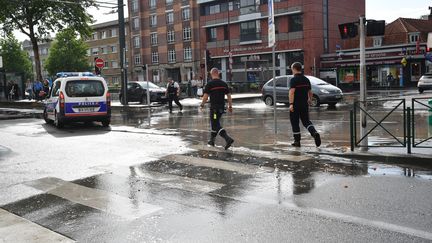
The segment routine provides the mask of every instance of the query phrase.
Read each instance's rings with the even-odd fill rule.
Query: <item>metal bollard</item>
[[[350,140],[351,150],[353,153],[354,149],[354,131],[355,127],[354,120],[354,115],[355,115],[353,110],[350,110]]]
[[[409,107],[407,107],[407,118],[406,116],[407,121],[406,125],[407,133],[407,153],[410,154],[411,154],[411,108]]]

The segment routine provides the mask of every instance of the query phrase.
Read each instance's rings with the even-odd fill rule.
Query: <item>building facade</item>
[[[400,18],[385,26],[385,36],[366,37],[366,79],[368,87],[405,87],[416,86],[419,79],[425,72],[432,72],[432,63],[426,59],[427,49],[427,34],[432,32],[432,15],[427,19],[414,19]],[[360,76],[359,61],[359,38],[354,38],[340,43],[341,49],[329,54],[323,54],[321,57],[321,78],[328,78],[336,80],[337,84],[342,87],[358,86]]]
[[[52,43],[52,41],[40,41],[42,42],[38,43],[39,49],[39,53],[41,64],[41,68],[42,78],[44,79],[48,79],[49,77],[48,73],[45,68],[44,65],[45,61],[48,57],[50,48]],[[35,57],[32,44],[30,40],[24,40],[22,44],[23,46],[24,52],[25,50],[28,54],[32,63],[33,71],[33,76],[37,78],[36,70],[35,65],[36,67],[35,61]],[[50,39],[52,38],[47,38]]]
[[[139,80],[148,79],[156,83],[165,82],[168,77],[172,77],[175,81],[188,81],[196,74],[200,74],[200,49],[199,26],[199,14],[196,0],[128,0],[129,18],[131,32],[130,39],[132,45],[130,53],[131,54],[133,69],[132,79]],[[148,70],[143,69],[144,65],[148,65]]]
[[[93,25],[92,24],[93,34],[85,41],[89,48],[87,51],[88,61],[90,66],[94,67],[94,62],[95,58],[102,58],[104,61],[104,67],[101,71],[101,74],[110,86],[121,86],[120,52],[119,39],[119,25],[117,20]],[[130,42],[128,36],[130,32],[129,27],[129,22],[125,21],[126,38],[125,67],[127,70],[127,74],[129,81],[132,74],[132,68],[130,64],[131,59],[129,54],[130,50]]]
[[[211,64],[222,69],[222,79],[243,82],[247,81],[252,82],[263,83],[272,77],[272,48],[268,48],[268,7],[267,0],[198,0],[200,11],[201,39],[201,48],[209,50],[211,57]],[[351,22],[357,20],[359,16],[365,14],[365,0],[325,0],[321,1],[307,0],[275,0],[274,5],[276,36],[276,75],[282,75],[290,73],[289,65],[297,61],[303,63],[305,74],[316,74],[320,65],[320,56],[324,53],[330,53],[335,51],[336,45],[340,40],[338,28],[338,23]],[[232,74],[229,76],[229,55],[230,51],[232,56]]]

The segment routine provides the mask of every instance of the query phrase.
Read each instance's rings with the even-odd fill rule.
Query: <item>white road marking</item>
[[[41,243],[50,242],[71,243],[76,242],[66,237],[23,218],[16,215],[8,212],[0,208],[0,243],[14,243],[19,242],[34,243],[39,242]]]
[[[232,162],[228,162],[220,160],[207,159],[188,156],[182,155],[170,155],[162,158],[162,160],[166,160],[190,165],[206,167],[225,170],[230,171],[236,172],[240,174],[246,174],[253,175],[261,171],[268,172],[273,172],[273,169],[268,167],[262,167],[246,164]]]
[[[304,155],[298,155],[278,154],[273,152],[267,151],[260,151],[233,147],[229,149],[232,150],[232,153],[242,155],[258,157],[265,158],[283,160],[281,161],[298,162],[307,162],[314,161],[313,157]],[[223,152],[229,152],[231,151],[226,151],[217,147],[212,147],[205,145],[195,145],[190,147],[193,149],[206,151]]]
[[[26,183],[28,185],[51,194],[68,200],[73,202],[93,208],[115,215],[128,219],[136,219],[149,214],[153,213],[162,209],[161,207],[141,202],[132,201],[131,199],[98,189],[91,188],[54,178],[43,178],[38,180]]]

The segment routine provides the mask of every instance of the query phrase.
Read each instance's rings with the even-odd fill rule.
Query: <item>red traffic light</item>
[[[349,23],[339,24],[339,28],[341,37],[343,39],[353,38],[357,36],[358,34],[358,27],[356,22],[352,23]]]

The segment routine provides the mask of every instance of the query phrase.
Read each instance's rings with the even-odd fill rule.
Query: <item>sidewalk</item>
[[[44,109],[44,103],[39,101],[24,99],[26,100],[8,101],[0,101],[0,108],[9,108],[30,109]],[[143,109],[147,109],[149,105],[143,104],[136,102],[130,102],[128,106],[123,105],[117,100],[112,100],[112,109],[115,110],[127,109],[130,110]],[[260,98],[262,94],[256,93],[246,93],[244,94],[233,94],[232,99],[237,101],[242,100],[251,100]],[[190,106],[192,107],[197,106],[201,103],[201,98],[184,98],[179,101],[186,107]],[[162,106],[166,104],[156,103],[151,103],[151,108],[154,108]]]

